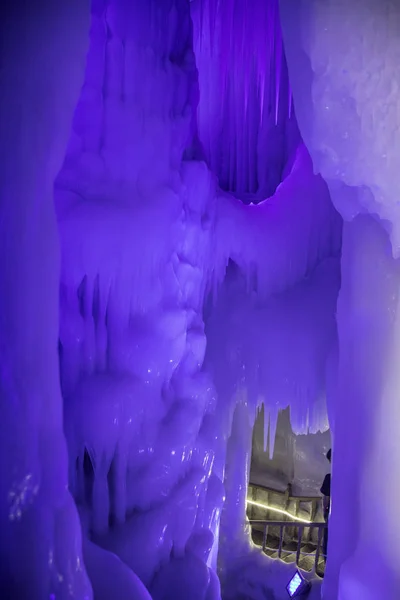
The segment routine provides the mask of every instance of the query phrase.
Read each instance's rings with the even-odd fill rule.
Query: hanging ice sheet
[[[196,0],[190,4],[194,26],[194,45],[199,72],[200,100],[198,111],[199,135],[212,170],[217,173],[223,188],[241,194],[255,194],[259,186],[257,167],[259,150],[271,129],[278,126],[283,129],[292,112],[291,97],[283,48],[279,17],[278,0],[254,1],[250,11],[246,0]]]

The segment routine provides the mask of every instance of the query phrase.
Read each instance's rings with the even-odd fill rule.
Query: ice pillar
[[[396,429],[400,420],[400,405],[398,399],[398,356],[400,340],[398,302],[400,275],[399,263],[392,258],[390,241],[380,222],[369,216],[360,216],[343,226],[342,285],[338,302],[339,361],[337,387],[333,403],[335,426],[332,481],[332,507],[327,568],[323,596],[325,600],[371,600],[377,597],[393,600],[400,595],[399,569],[393,551],[397,546],[400,533],[395,497],[400,487],[400,441]]]
[[[226,468],[224,481],[226,498],[221,518],[220,541],[220,557],[224,560],[225,555],[230,559],[243,551],[243,545],[248,544],[248,539],[244,534],[247,528],[246,523],[246,511],[247,491],[249,479],[251,452],[251,442],[253,429],[248,406],[246,402],[238,402],[234,412],[231,433],[227,445]]]
[[[88,599],[93,596],[81,559],[80,527],[74,504],[67,490],[67,458],[62,426],[62,403],[59,382],[57,346],[58,332],[59,258],[58,236],[53,204],[53,184],[65,154],[74,110],[83,78],[89,26],[89,2],[85,0],[44,0],[30,4],[21,0],[2,5],[0,17],[1,40],[0,101],[0,256],[0,415],[0,597],[40,600],[50,597]]]

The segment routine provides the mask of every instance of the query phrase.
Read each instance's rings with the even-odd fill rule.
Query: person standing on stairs
[[[331,475],[329,472],[325,477],[322,486],[320,490],[323,495],[323,504],[324,518],[327,524],[324,534],[323,547],[323,552],[326,561],[327,556],[328,536],[328,524],[330,508],[331,484]],[[326,456],[327,460],[331,463],[331,449],[329,449]]]

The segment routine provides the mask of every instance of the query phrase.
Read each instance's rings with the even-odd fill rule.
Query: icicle
[[[263,121],[264,107],[265,87],[265,75],[262,73],[260,77],[259,93],[260,95],[260,126],[262,125]]]
[[[236,133],[235,137],[236,143],[236,163],[235,170],[236,176],[234,182],[234,189],[238,192],[243,192],[242,174],[243,168],[243,157],[242,153],[243,147],[243,143],[245,124],[245,118],[236,107],[235,114],[235,123]],[[243,78],[241,78],[241,82],[243,85]]]
[[[117,451],[115,455],[112,469],[114,480],[114,492],[113,496],[114,504],[113,508],[116,523],[121,524],[125,522],[127,507],[127,491],[126,487],[127,475],[128,451],[124,445],[120,443],[117,448]]]
[[[229,88],[228,76],[229,70],[229,63],[231,56],[231,49],[233,48],[234,40],[233,24],[234,23],[232,2],[223,1],[221,6],[220,15],[221,30],[220,33],[220,48],[221,56],[220,60],[221,78],[221,84],[222,82],[221,90],[224,98],[228,92]]]
[[[276,40],[276,46],[277,44],[276,52],[275,75],[275,125],[279,124],[278,123],[279,106],[280,94],[282,63],[282,42],[279,35],[279,39]]]
[[[216,23],[217,16],[218,0],[209,0],[209,8],[208,13],[209,25],[210,47],[210,56],[213,55],[215,35]]]
[[[264,436],[263,440],[264,452],[268,451],[267,450],[269,437],[269,413],[267,409],[266,403],[264,401]]]
[[[236,157],[237,138],[236,125],[236,119],[232,119],[230,124],[233,130],[230,129],[230,136],[231,140],[228,141],[228,145],[233,137],[234,143],[231,144],[233,145],[229,145],[229,189],[234,189]],[[229,90],[229,100],[230,108],[229,113],[234,115],[235,107],[234,102],[235,96],[234,92],[235,88],[234,80],[235,74],[233,73],[230,79]]]
[[[271,461],[273,458],[275,443],[278,418],[279,411],[275,405],[271,410],[270,408],[269,417],[269,457]]]
[[[107,532],[108,528],[110,509],[109,487],[107,477],[108,472],[103,465],[99,466],[94,466],[94,476],[92,497],[93,515],[93,531],[97,534],[101,535]]]
[[[247,72],[245,73],[244,92],[244,119],[246,122],[247,118],[248,110],[249,88],[249,77]]]
[[[84,466],[85,448],[83,447],[80,452],[77,459],[77,473],[76,478],[77,476],[76,485],[76,500],[79,502],[84,503],[86,499],[85,496],[85,483]]]
[[[199,44],[200,52],[203,48],[203,43],[204,23],[204,1],[206,0],[200,0],[200,9],[199,30]]]

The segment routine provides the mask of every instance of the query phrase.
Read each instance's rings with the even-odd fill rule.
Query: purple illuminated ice
[[[255,1],[251,11],[245,0],[93,0],[90,8],[77,1],[42,7],[28,28],[22,8],[4,19],[4,66],[1,71],[1,256],[0,276],[1,426],[1,499],[0,584],[11,588],[12,597],[147,600],[236,600],[242,592],[253,600],[282,595],[294,568],[280,570],[252,546],[245,514],[254,424],[263,405],[263,455],[273,457],[279,412],[290,406],[291,430],[300,434],[332,429],[338,477],[333,502],[333,550],[326,598],[333,600],[340,587],[341,600],[347,600],[375,531],[365,513],[370,506],[374,520],[380,513],[367,481],[385,485],[382,447],[389,455],[397,419],[395,359],[386,373],[383,359],[398,356],[390,351],[397,304],[399,273],[381,224],[366,215],[347,225],[342,249],[342,219],[332,205],[328,186],[311,161],[328,178],[331,192],[341,194],[343,185],[375,185],[385,197],[377,214],[392,218],[393,165],[391,156],[381,173],[360,141],[354,165],[351,161],[354,139],[338,144],[353,123],[354,103],[335,97],[335,111],[347,119],[337,126],[321,115],[326,93],[323,78],[316,83],[316,112],[308,114],[300,64],[296,80],[295,38],[289,40],[291,19],[285,20],[284,36],[289,60],[287,69],[277,0]],[[331,44],[315,36],[316,68],[331,57]],[[394,569],[386,550],[382,550],[380,581]],[[388,518],[395,516],[388,507],[384,533],[395,544]],[[355,439],[365,461],[348,452]],[[380,395],[382,377],[390,374],[388,391]],[[335,181],[334,165],[350,169]],[[390,409],[390,424],[379,404],[381,398]],[[361,514],[355,506],[362,491],[364,499]],[[364,92],[352,81],[359,102]],[[340,551],[338,531],[347,542]],[[344,483],[350,478],[351,502]],[[361,199],[349,188],[347,198]],[[296,118],[311,154],[301,139]],[[329,152],[318,155],[325,142]]]

